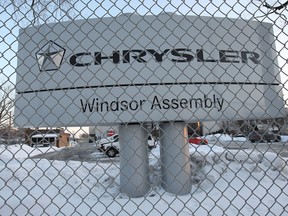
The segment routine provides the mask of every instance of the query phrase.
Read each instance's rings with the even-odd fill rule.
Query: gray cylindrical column
[[[127,194],[130,197],[139,197],[143,196],[150,190],[150,186],[148,181],[149,177],[149,169],[148,146],[148,135],[147,131],[143,126],[136,124],[138,125],[123,125],[119,126],[119,132],[120,154],[120,191]]]
[[[163,123],[159,125],[160,129],[160,157],[162,176],[162,187],[168,192],[178,195],[182,195],[191,193],[192,182],[191,179],[191,172],[189,150],[189,144],[187,141],[187,135],[186,124],[182,122],[176,122],[172,124],[170,123]]]

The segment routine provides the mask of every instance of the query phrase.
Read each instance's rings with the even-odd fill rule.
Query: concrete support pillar
[[[149,179],[149,169],[148,146],[148,134],[144,127],[138,124],[134,125],[123,125],[119,126],[119,132],[120,154],[120,191],[126,194],[130,197],[134,198],[143,196],[150,190]]]
[[[187,140],[187,133],[186,124],[183,122],[176,122],[172,124],[170,123],[163,123],[159,125],[160,129],[160,159],[162,175],[162,187],[168,192],[178,195],[183,195],[191,193],[192,182],[191,179],[191,172],[189,150],[189,144]]]

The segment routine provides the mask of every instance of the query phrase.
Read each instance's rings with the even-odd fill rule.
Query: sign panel
[[[92,19],[58,23],[27,28],[20,30],[17,75],[17,92],[15,110],[15,124],[20,127],[29,126],[71,126],[120,123],[129,122],[191,121],[268,118],[282,116],[285,112],[273,35],[272,24],[232,19],[161,14],[157,16],[122,15],[115,18]]]

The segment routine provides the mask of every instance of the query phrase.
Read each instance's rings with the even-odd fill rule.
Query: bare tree
[[[2,84],[0,87],[0,128],[3,128],[8,126],[11,125],[12,117],[12,109],[14,105],[14,99],[13,95],[14,89],[12,85],[8,85]]]
[[[0,5],[11,12],[9,13],[14,16],[15,20],[20,21],[20,20],[26,22],[30,20],[30,24],[36,24],[38,25],[45,22],[61,21],[72,19],[73,13],[74,4],[75,0],[53,0],[55,1],[47,0],[37,0],[39,1],[33,0],[28,1],[22,0],[8,0],[4,1],[0,1]]]

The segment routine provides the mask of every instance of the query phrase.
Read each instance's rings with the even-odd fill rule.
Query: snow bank
[[[215,142],[218,141],[232,141],[233,139],[230,135],[226,134],[212,134],[214,135],[209,135],[203,136],[209,141]]]
[[[189,150],[190,156],[190,162],[192,170],[191,177],[193,184],[190,194],[182,196],[175,196],[164,191],[161,186],[161,167],[159,161],[160,153],[159,146],[151,151],[149,157],[151,190],[145,197],[132,199],[121,193],[119,189],[120,181],[119,164],[112,159],[110,163],[104,162],[90,163],[74,161],[51,161],[44,159],[24,159],[25,156],[32,156],[38,151],[44,152],[44,148],[36,149],[24,145],[0,146],[0,186],[1,190],[0,199],[0,214],[4,216],[13,214],[20,215],[38,215],[42,214],[49,215],[55,215],[59,214],[70,215],[80,212],[84,215],[90,214],[97,215],[168,215],[234,215],[238,214],[245,215],[264,215],[269,212],[273,215],[284,215],[288,210],[287,201],[288,187],[287,180],[288,176],[286,158],[279,157],[277,154],[269,152],[263,153],[251,150],[227,150],[217,146],[210,145],[191,145]]]
[[[15,158],[19,159],[22,158],[26,158],[34,156],[40,154],[46,153],[48,152],[59,151],[60,149],[56,147],[45,147],[37,148],[31,147],[25,144],[21,144],[9,145],[2,144],[4,145],[0,145],[0,159],[4,159],[5,158],[10,159]]]

